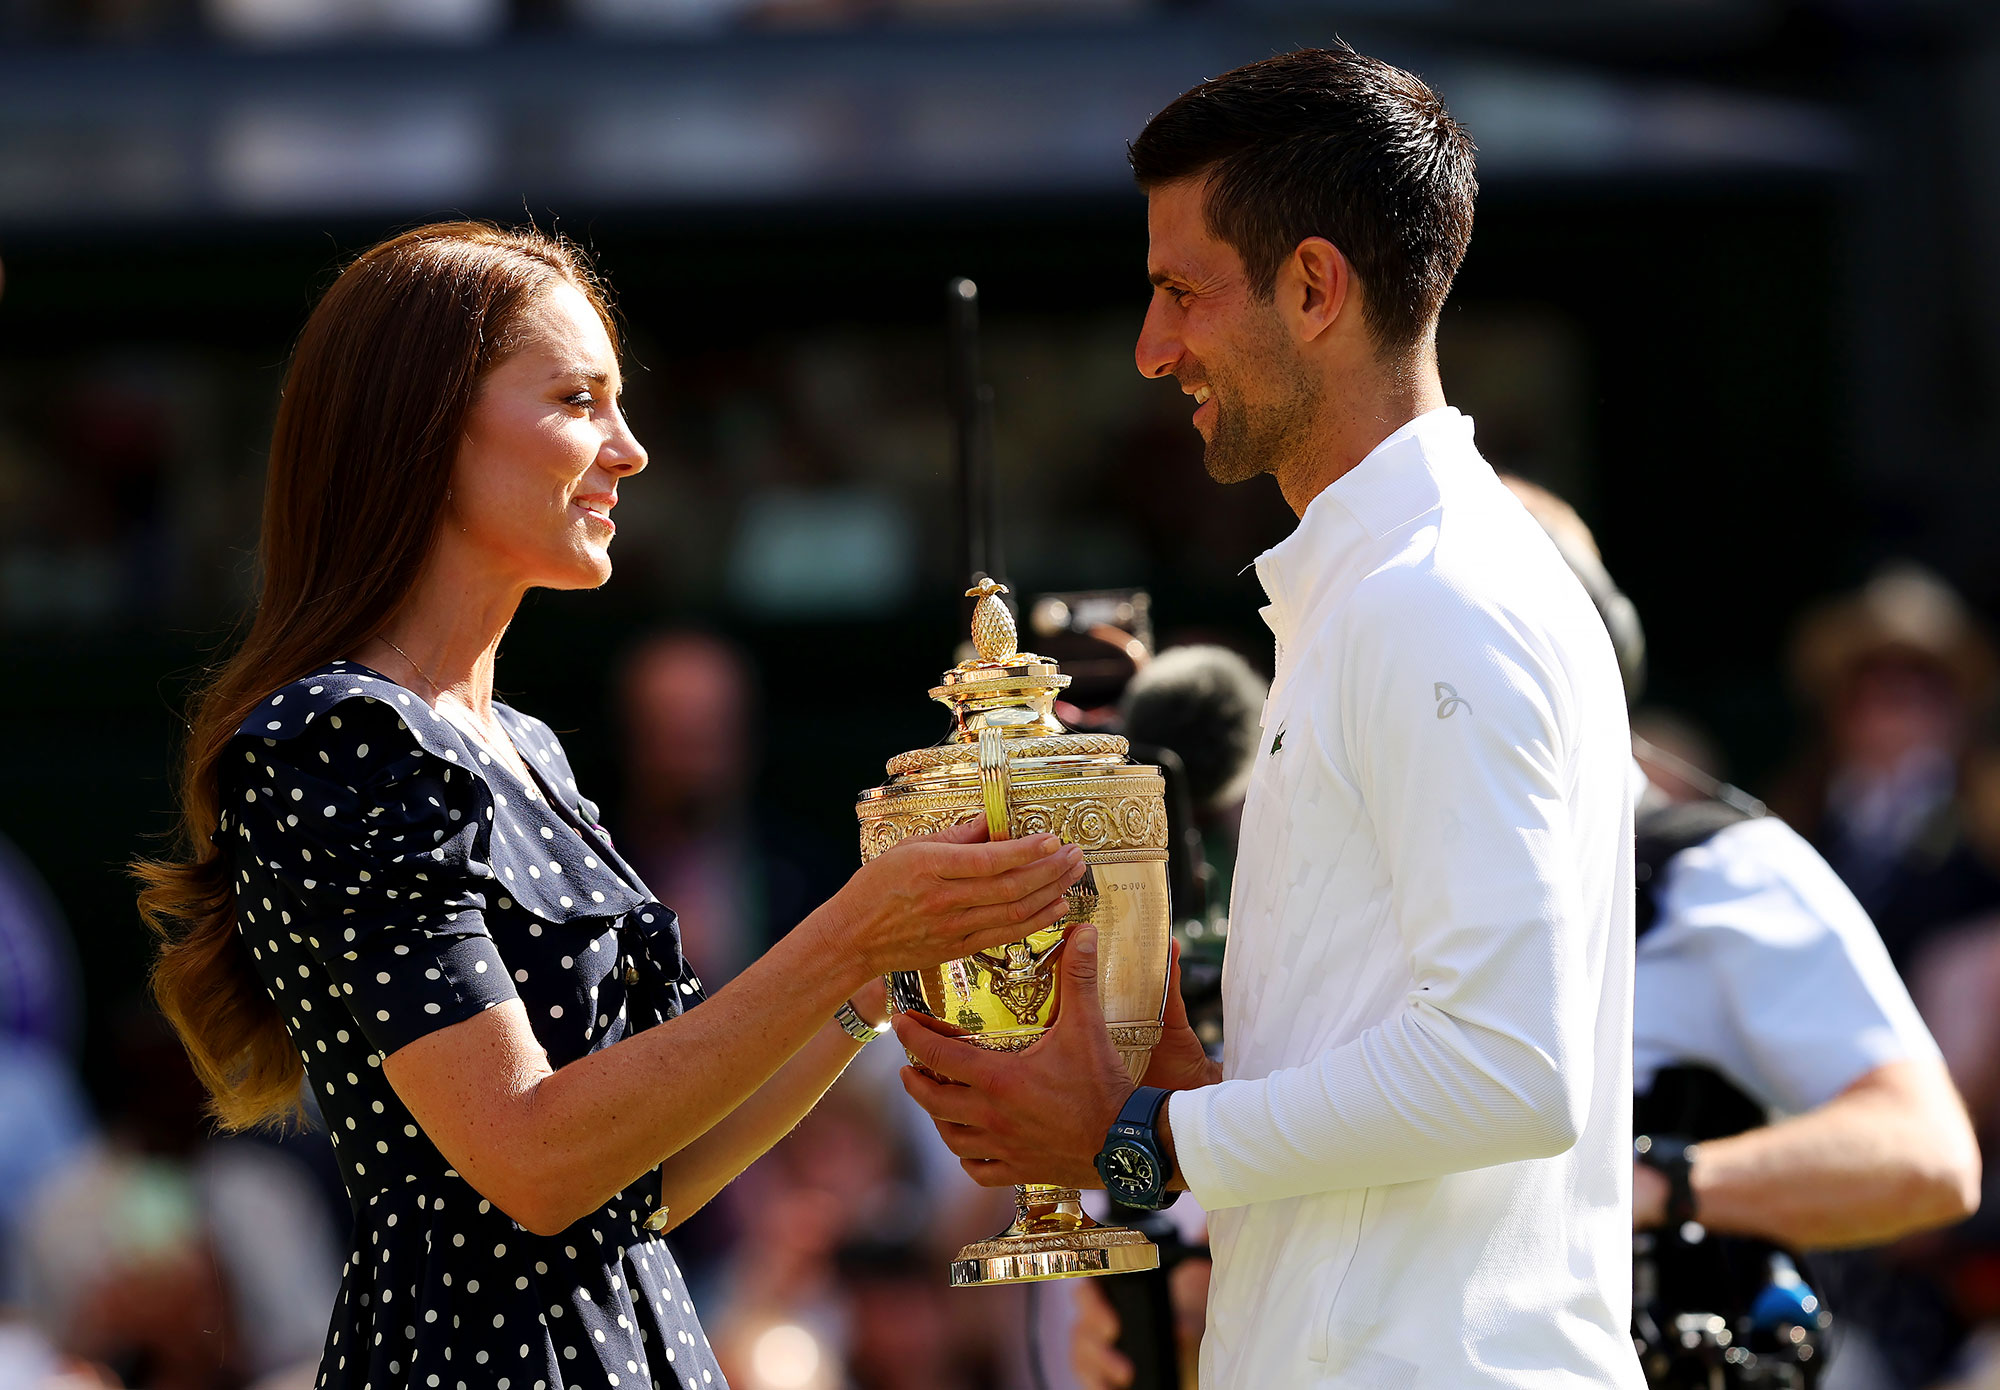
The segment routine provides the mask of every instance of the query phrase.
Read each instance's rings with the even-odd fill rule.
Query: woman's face
[[[574,285],[557,280],[524,311],[519,348],[489,371],[472,406],[453,472],[442,543],[446,554],[487,571],[510,587],[589,588],[604,584],[612,571],[608,553],[619,480],[644,468],[648,456],[626,425],[619,403],[622,386],[615,350],[592,303]]]

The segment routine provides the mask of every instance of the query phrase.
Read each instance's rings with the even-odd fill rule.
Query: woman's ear
[[[1301,241],[1280,271],[1277,297],[1280,308],[1294,336],[1302,343],[1315,341],[1340,321],[1357,289],[1348,260],[1331,242],[1316,236]]]

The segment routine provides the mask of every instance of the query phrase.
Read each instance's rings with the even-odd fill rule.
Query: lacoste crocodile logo
[[[1286,730],[1282,727],[1275,736],[1270,748],[1269,754],[1274,757],[1282,747]]]
[[[1464,708],[1469,716],[1473,711],[1472,706],[1466,700],[1459,696],[1452,685],[1438,681],[1434,686],[1434,697],[1438,702],[1436,717],[1440,720],[1448,719],[1458,708]]]

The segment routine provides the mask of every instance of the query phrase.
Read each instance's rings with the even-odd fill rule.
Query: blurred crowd
[[[198,32],[253,45],[394,40],[478,42],[522,25],[696,34],[756,27],[836,26],[908,19],[1104,18],[1164,8],[1151,0],[856,0],[12,0],[0,9],[0,21],[29,36],[53,38],[141,39]]]
[[[323,1141],[315,1132],[216,1138],[203,1120],[200,1093],[170,1033],[144,1008],[94,1023],[111,1040],[86,1089],[77,1057],[81,986],[77,942],[32,865],[0,843],[0,1332],[0,1385],[115,1385],[202,1390],[309,1385],[344,1248],[347,1211]],[[899,1089],[897,1048],[870,1047],[802,1127],[674,1236],[722,1361],[738,1390],[1009,1390],[1070,1385],[1065,1328],[1073,1308],[1063,1286],[960,1293],[945,1288],[944,1269],[954,1249],[1005,1224],[1010,1194],[975,1188]],[[1788,655],[1805,733],[1789,772],[1759,792],[1815,842],[1869,910],[1939,1042],[1983,1137],[2000,1131],[2000,744],[1992,722],[2000,655],[1976,614],[1934,574],[1898,566],[1806,615]],[[624,798],[613,828],[658,895],[681,912],[689,952],[714,984],[725,982],[836,887],[853,861],[850,845],[820,843],[754,794],[766,725],[757,676],[743,650],[716,633],[679,631],[648,636],[625,653],[614,689]],[[1986,1329],[2000,1328],[2000,1218],[1983,1214],[1953,1232],[1843,1259],[1829,1285],[1883,1310],[1862,1354],[1882,1390],[2000,1384]],[[1150,660],[1146,639],[1106,629],[1065,657],[1091,673],[1071,722],[1100,728],[1117,719],[1118,687]],[[1688,768],[1728,776],[1713,742],[1685,715],[1647,708],[1634,721],[1656,782],[1672,791]],[[1226,878],[1237,788],[1207,788],[1193,769],[1202,797],[1194,837]],[[1211,912],[1181,930],[1220,933],[1225,895],[1217,886]]]

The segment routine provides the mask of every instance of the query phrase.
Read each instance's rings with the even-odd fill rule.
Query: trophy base
[[[1098,1225],[1082,1212],[1078,1193],[1073,1188],[1025,1187],[1017,1189],[1017,1218],[1005,1233],[962,1247],[951,1266],[950,1283],[955,1287],[998,1285],[1152,1270],[1159,1266],[1159,1251],[1150,1239],[1131,1229]]]

